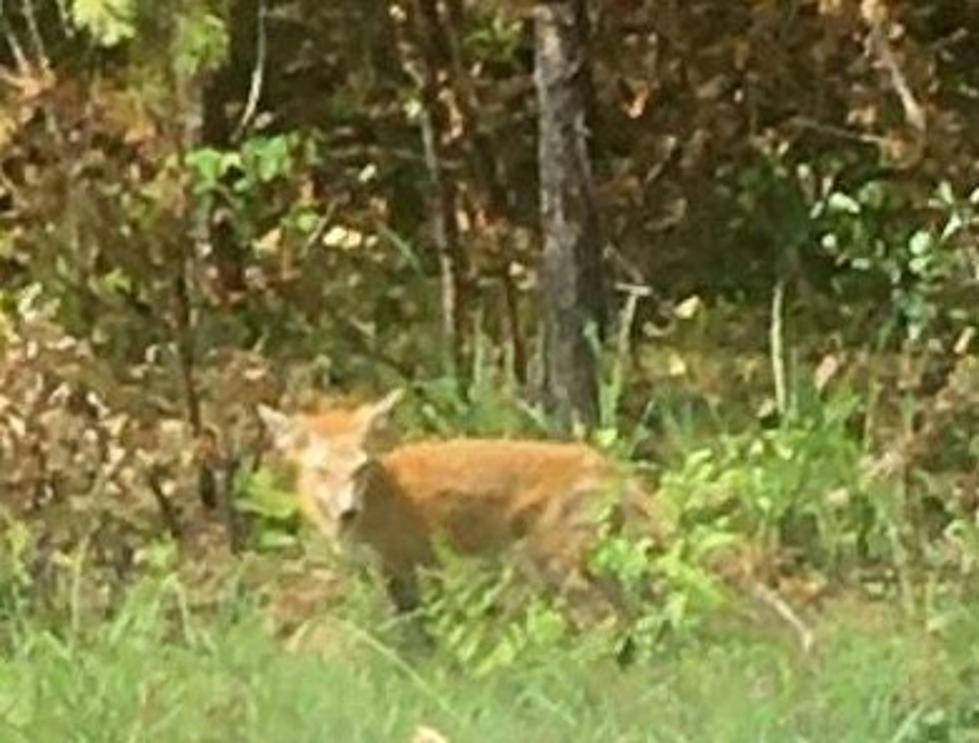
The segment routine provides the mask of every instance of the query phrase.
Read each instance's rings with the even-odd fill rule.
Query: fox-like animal
[[[367,545],[376,555],[397,609],[413,609],[418,603],[417,569],[435,562],[434,540],[441,536],[457,553],[472,554],[519,546],[536,576],[565,589],[593,585],[587,566],[588,549],[594,543],[602,510],[612,504],[623,519],[650,520],[651,535],[656,532],[648,494],[597,451],[585,444],[528,440],[482,439],[432,440],[406,444],[381,452],[380,436],[403,392],[399,389],[378,401],[351,408],[335,408],[316,413],[289,415],[261,405],[257,410],[277,450],[295,468],[295,488],[301,509],[326,535]]]

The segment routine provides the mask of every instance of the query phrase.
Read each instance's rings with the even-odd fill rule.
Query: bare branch
[[[32,67],[12,27],[7,23],[3,21],[7,13],[5,6],[5,0],[0,0],[0,21],[7,44],[15,61],[18,71],[22,75],[30,75]]]
[[[33,0],[21,0],[23,12],[31,42],[38,62],[43,72],[48,73],[51,68],[50,58],[47,53],[43,39],[40,32],[33,4]]]
[[[231,137],[231,141],[237,141],[243,134],[254,118],[258,107],[264,85],[264,80],[267,51],[267,19],[268,13],[267,0],[258,0],[258,10],[256,24],[256,60],[252,71],[250,87],[245,107],[237,125]]]
[[[891,82],[901,102],[907,122],[914,128],[920,132],[924,132],[927,127],[927,117],[924,108],[918,103],[889,43],[881,23],[875,23],[871,26],[870,35],[870,41],[880,58],[883,65],[890,75]]]

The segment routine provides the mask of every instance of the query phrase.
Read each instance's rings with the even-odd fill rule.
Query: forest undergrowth
[[[266,466],[237,474],[234,506],[249,538],[233,553],[223,524],[185,507],[179,538],[144,525],[122,529],[105,516],[73,543],[52,541],[68,527],[53,519],[48,531],[6,509],[0,588],[0,740],[272,740],[528,740],[972,740],[979,730],[975,693],[979,627],[974,575],[975,525],[961,473],[941,475],[928,435],[946,441],[972,387],[969,361],[957,364],[902,439],[902,410],[879,395],[881,370],[824,357],[810,375],[795,374],[791,410],[779,420],[769,409],[718,403],[690,389],[709,390],[713,379],[731,379],[734,366],[758,367],[749,357],[700,358],[680,376],[667,351],[659,357],[611,354],[603,372],[603,424],[589,435],[594,444],[633,466],[674,519],[673,538],[656,552],[611,536],[595,551],[595,565],[619,578],[630,601],[629,616],[578,627],[560,602],[523,584],[505,560],[472,562],[448,554],[420,618],[434,645],[415,643],[410,622],[394,616],[372,571],[353,567],[298,520],[289,486]],[[547,436],[547,420],[484,370],[476,374],[465,403],[443,382],[420,387],[400,416],[405,438],[452,433]],[[669,368],[652,399],[638,401],[625,395],[627,375]]]

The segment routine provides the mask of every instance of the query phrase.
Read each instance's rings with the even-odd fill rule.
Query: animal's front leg
[[[433,649],[435,645],[434,640],[427,630],[424,624],[424,618],[420,611],[421,605],[420,587],[417,574],[414,570],[404,571],[386,571],[387,591],[391,599],[397,614],[402,616],[407,620],[404,625],[408,645],[427,651]]]
[[[419,584],[417,574],[413,569],[408,571],[402,570],[386,570],[385,574],[387,591],[398,613],[410,613],[416,611],[420,606],[421,601]]]

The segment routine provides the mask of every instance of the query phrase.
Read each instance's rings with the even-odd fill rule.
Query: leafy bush
[[[861,488],[864,448],[850,432],[849,421],[859,401],[851,395],[840,395],[810,413],[800,415],[779,428],[720,436],[716,441],[688,452],[678,467],[663,472],[660,495],[670,501],[680,514],[681,531],[701,525],[759,540],[767,547],[784,550],[798,559],[828,570],[870,555],[871,545],[881,528],[871,495]]]

